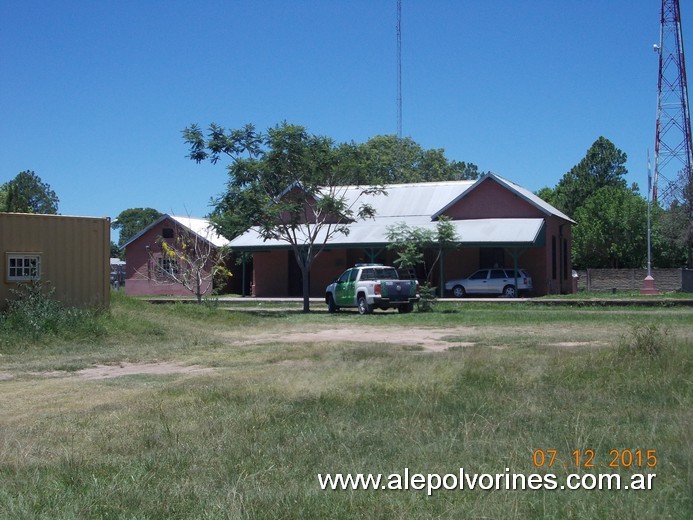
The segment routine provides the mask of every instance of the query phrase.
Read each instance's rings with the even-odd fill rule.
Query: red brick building
[[[348,235],[340,235],[331,240],[313,264],[310,275],[310,292],[313,297],[323,296],[325,287],[345,269],[359,262],[373,262],[392,264],[395,254],[387,249],[388,227],[404,221],[408,226],[435,229],[437,219],[442,216],[450,217],[460,240],[459,248],[445,255],[442,271],[433,273],[434,286],[441,281],[467,276],[478,269],[486,267],[522,267],[532,275],[535,295],[540,295],[572,292],[572,266],[570,257],[573,220],[529,191],[495,174],[487,174],[474,181],[454,181],[390,185],[385,187],[386,194],[366,196],[363,200],[375,207],[376,215],[372,220],[353,222]],[[285,242],[261,239],[256,229],[251,229],[230,243],[232,251],[253,252],[253,291],[256,296],[301,296],[301,274],[290,246]],[[359,190],[355,188],[346,188],[346,197],[355,197]]]
[[[161,275],[161,270],[173,268],[168,259],[163,256],[159,243],[161,240],[174,241],[182,232],[207,243],[213,248],[218,248],[226,245],[230,242],[216,233],[210,226],[209,222],[205,219],[164,215],[132,238],[124,245],[126,256],[125,293],[130,296],[193,296],[193,294],[181,284],[173,283],[166,277]],[[210,296],[213,286],[205,284],[208,288],[203,295]]]

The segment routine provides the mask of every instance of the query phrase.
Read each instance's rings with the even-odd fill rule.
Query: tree
[[[544,187],[535,192],[535,193],[539,198],[552,205],[556,206],[555,201],[555,196],[554,189],[548,187]]]
[[[667,188],[665,197],[660,197],[668,200],[669,204],[666,214],[665,220],[669,225],[667,236],[670,245],[675,249],[683,248],[686,256],[686,264],[689,269],[693,267],[693,171],[684,167],[678,174],[676,180],[670,183]]]
[[[602,187],[589,197],[575,212],[576,224],[573,235],[573,264],[580,267],[607,268],[638,268],[644,266],[647,255],[647,201],[627,187],[610,185]]]
[[[119,234],[118,247],[122,247],[125,244],[133,237],[149,225],[164,215],[155,209],[147,207],[148,208],[132,208],[122,211],[111,224],[112,229],[119,230]]]
[[[576,210],[592,195],[604,186],[626,187],[626,182],[623,177],[627,172],[625,165],[627,158],[626,154],[617,148],[607,139],[600,136],[591,146],[582,160],[568,172],[562,178],[554,189],[552,201],[548,201],[569,216],[575,218]]]
[[[460,240],[453,225],[448,217],[440,217],[436,224],[435,230],[417,227],[411,227],[402,221],[388,228],[388,248],[397,252],[397,258],[393,261],[397,267],[410,269],[422,266],[424,270],[426,282],[421,291],[424,310],[428,310],[435,294],[435,290],[432,286],[432,280],[435,266],[441,262],[445,252],[459,246]],[[444,290],[441,279],[440,292],[442,296]]]
[[[432,149],[426,150],[410,138],[401,138],[395,135],[380,135],[371,138],[364,143],[356,146],[354,151],[358,157],[355,162],[359,163],[362,181],[367,183],[384,184],[454,180],[469,180],[478,178],[479,174],[477,166],[471,163],[448,161],[443,149]]]
[[[0,201],[4,198],[4,211],[20,213],[57,214],[58,208],[59,200],[56,194],[47,183],[42,182],[41,178],[32,171],[27,170],[19,173],[16,177],[5,184],[0,188],[0,192],[4,192],[4,197],[0,197]]]
[[[174,238],[166,239],[162,237],[157,238],[156,247],[148,249],[150,263],[150,267],[146,275],[153,282],[163,284],[174,284],[181,285],[192,293],[196,298],[198,303],[202,303],[202,297],[212,289],[216,277],[227,278],[232,275],[225,265],[225,260],[229,252],[227,247],[218,248],[207,237],[201,236],[182,227],[178,226]]]
[[[674,200],[666,210],[656,204],[652,206],[652,264],[661,268],[667,267],[674,268],[688,265],[690,268],[691,243],[693,243],[693,223],[687,214],[685,207]]]
[[[363,196],[384,191],[381,186],[363,186],[363,179],[358,178],[358,172],[349,167],[350,161],[341,162],[345,149],[337,146],[327,137],[308,134],[304,127],[284,122],[261,134],[250,124],[239,129],[227,130],[215,124],[210,125],[206,137],[197,125],[192,125],[183,130],[183,138],[190,148],[189,158],[199,163],[208,160],[215,164],[224,156],[229,157],[227,191],[213,201],[214,209],[210,218],[220,232],[227,237],[233,237],[252,226],[263,238],[286,242],[293,252],[302,274],[303,310],[309,313],[309,274],[313,263],[334,236],[349,234],[349,223],[372,217],[374,213],[372,206],[363,202]],[[349,184],[357,186],[355,190],[347,189]]]

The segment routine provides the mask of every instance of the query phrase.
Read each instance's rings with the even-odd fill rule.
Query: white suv
[[[459,279],[451,280],[445,283],[445,289],[452,292],[452,295],[457,298],[461,298],[468,294],[490,294],[501,295],[508,298],[513,298],[517,296],[519,292],[528,292],[533,288],[532,283],[532,279],[524,269],[518,269],[516,277],[513,269],[494,268],[492,269],[482,269],[463,279]]]

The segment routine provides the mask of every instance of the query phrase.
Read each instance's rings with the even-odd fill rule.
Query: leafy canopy
[[[130,240],[134,236],[163,215],[157,209],[149,208],[132,208],[122,211],[111,224],[112,229],[119,230],[119,235],[118,246],[121,247]]]
[[[575,212],[575,220],[579,223],[574,227],[573,242],[573,261],[576,266],[585,267],[639,268],[644,265],[647,254],[647,201],[626,187],[610,185],[602,187],[589,197]]]
[[[449,217],[443,216],[436,222],[435,229],[408,226],[405,222],[400,222],[387,228],[388,249],[397,252],[397,258],[393,261],[398,268],[415,268],[419,266],[423,267],[426,279],[430,283],[435,265],[439,262],[443,253],[459,246],[461,240],[456,231]],[[428,259],[426,255],[426,251],[433,252],[434,257]]]
[[[625,166],[627,156],[605,137],[599,137],[588,150],[585,157],[575,166],[563,176],[553,191],[553,199],[548,201],[569,216],[574,217],[577,209],[592,195],[604,186],[627,187],[624,177],[627,173]]]
[[[283,122],[264,133],[257,131],[252,124],[230,131],[212,123],[206,135],[196,124],[183,130],[183,138],[190,148],[189,158],[197,162],[208,160],[215,164],[224,156],[229,158],[227,190],[212,202],[213,210],[210,218],[221,234],[232,238],[253,226],[265,240],[279,240],[287,243],[293,251],[303,276],[304,312],[309,310],[309,295],[308,274],[314,261],[331,239],[338,234],[349,234],[349,223],[374,216],[374,208],[363,201],[367,196],[384,191],[381,186],[364,185],[359,177],[360,170],[353,167],[353,147],[337,146],[327,137],[309,134],[304,127]]]
[[[41,178],[32,171],[21,171],[15,178],[0,187],[0,193],[5,194],[0,197],[0,202],[4,207],[0,206],[3,211],[21,213],[57,214],[58,208],[59,200],[56,194],[47,183],[42,182]]]

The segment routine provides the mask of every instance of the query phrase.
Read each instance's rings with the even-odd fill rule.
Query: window
[[[7,255],[7,280],[10,282],[18,282],[36,280],[40,279],[41,271],[41,257],[37,254],[31,254],[11,253]]]
[[[339,279],[338,282],[343,283],[345,283],[349,281],[349,278],[352,272],[351,268],[342,274]]]
[[[375,270],[372,268],[367,268],[362,270],[361,276],[360,280],[375,280],[376,276],[375,275]]]
[[[166,239],[169,238],[174,238],[174,232],[173,228],[163,228],[162,231],[162,237]]]
[[[158,275],[163,276],[172,276],[178,274],[178,266],[176,260],[166,257],[159,257],[157,260]]]
[[[505,270],[495,269],[491,271],[490,279],[503,279],[507,278]]]
[[[474,280],[480,280],[487,279],[488,274],[488,270],[481,270],[476,272],[469,277],[469,279]]]
[[[375,268],[375,278],[382,280],[397,280],[399,276],[395,268]]]

